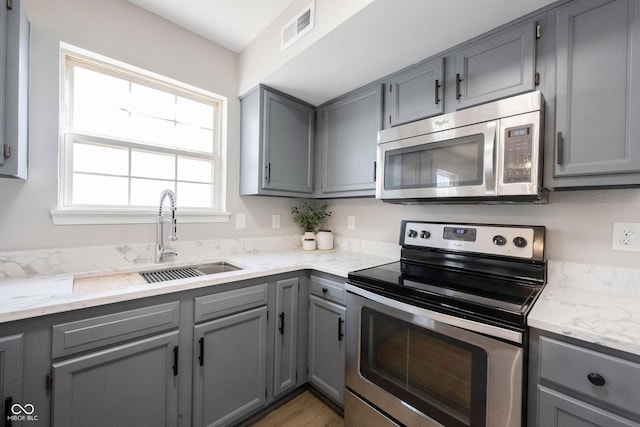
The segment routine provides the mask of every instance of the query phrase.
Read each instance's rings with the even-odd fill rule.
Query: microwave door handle
[[[484,133],[486,142],[484,152],[484,165],[485,163],[484,173],[485,187],[486,195],[497,195],[496,188],[496,172],[497,150],[498,144],[496,140],[497,136],[497,132],[496,131],[498,123],[494,121],[487,124],[489,129]]]

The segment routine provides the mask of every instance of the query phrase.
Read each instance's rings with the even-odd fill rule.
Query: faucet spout
[[[164,232],[163,227],[164,221],[163,208],[164,200],[169,197],[171,213],[171,233],[168,237],[169,240],[173,241],[177,240],[176,202],[176,197],[173,191],[167,189],[161,192],[158,212],[157,233],[157,240],[155,258],[155,262],[158,263],[164,262],[164,256],[177,255],[177,254],[174,250],[166,249],[164,245]]]

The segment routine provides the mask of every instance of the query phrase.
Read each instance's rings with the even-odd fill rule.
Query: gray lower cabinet
[[[345,364],[346,351],[345,336],[345,325],[346,309],[344,300],[345,296],[344,284],[312,275],[310,281],[309,335],[308,339],[309,353],[309,382],[318,389],[339,404],[343,406],[344,398]]]
[[[23,402],[23,359],[24,355],[23,346],[23,333],[9,336],[0,337],[0,420],[6,425],[11,425],[5,421],[8,417],[12,417],[17,414],[12,412],[11,408],[13,404],[25,405],[31,402]]]
[[[640,396],[637,392],[637,388],[640,383],[640,357],[614,351],[571,339],[533,330],[531,337],[531,345],[529,379],[529,402],[528,427],[629,426],[640,426]]]
[[[553,138],[547,138],[545,186],[551,188],[572,188],[640,184],[640,88],[638,84],[640,64],[640,6],[635,0],[585,0],[570,2],[555,11],[556,27],[556,133]]]
[[[535,89],[535,74],[536,22],[526,22],[509,28],[499,31],[460,49],[455,52],[455,75],[453,80],[455,92],[456,109],[459,109],[514,95]]]
[[[388,128],[420,119],[442,114],[444,110],[444,58],[440,57],[420,63],[393,75],[385,80],[384,109],[384,127]]]
[[[89,426],[178,426],[178,392],[179,302],[175,301],[56,325],[52,325],[52,426],[57,427]]]
[[[177,411],[178,393],[176,363],[176,353],[178,346],[178,330],[80,356],[53,364],[54,387],[53,392],[53,426],[65,427],[82,426],[103,427],[120,426],[142,427],[177,426]]]
[[[313,191],[313,158],[315,123],[315,108],[309,104],[263,85],[260,85],[241,98],[241,148],[240,171],[240,195],[265,195],[299,197],[309,197]]]
[[[377,133],[382,127],[382,110],[383,90],[381,85],[376,84],[361,88],[354,92],[320,107],[318,114],[318,145],[317,149],[318,165],[318,186],[317,197],[342,197],[371,196],[375,195]]]
[[[27,19],[26,6],[22,0],[13,0],[10,7],[3,4],[0,8],[0,177],[27,178],[28,134],[28,83],[29,23]]]
[[[581,427],[586,426],[597,427],[637,427],[639,424],[592,405],[545,387],[541,386],[538,388],[539,398],[539,407],[540,417],[538,425],[546,427]]]
[[[283,393],[296,387],[298,377],[297,373],[298,319],[299,279],[297,277],[278,281],[275,284],[276,290],[275,313],[277,317],[275,324],[274,365],[274,389],[273,394],[275,398]]]
[[[193,412],[193,426],[216,426],[229,425],[250,413],[265,406],[267,397],[267,322],[268,284],[264,284],[241,289],[196,298],[196,322],[209,318],[216,319],[194,326]]]

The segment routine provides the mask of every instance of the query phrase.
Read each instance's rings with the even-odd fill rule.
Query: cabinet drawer
[[[102,316],[52,326],[52,358],[56,358],[66,356],[131,339],[178,328],[179,324],[179,301]]]
[[[638,384],[640,384],[640,364],[629,361],[545,337],[540,338],[540,375],[542,379],[555,383],[607,403],[635,413],[640,413],[640,395],[637,391]],[[592,376],[592,381],[599,385],[592,383],[588,376]]]
[[[324,299],[342,304],[346,304],[346,292],[345,283],[339,282],[311,275],[310,280],[310,290],[311,294],[318,296]]]
[[[195,299],[195,323],[197,323],[243,311],[258,307],[267,304],[268,300],[268,284],[263,284],[245,288],[199,297]]]

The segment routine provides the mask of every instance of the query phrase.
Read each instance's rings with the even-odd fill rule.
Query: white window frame
[[[73,173],[71,165],[73,140],[98,143],[105,142],[131,148],[144,148],[149,146],[131,141],[119,139],[110,139],[92,135],[71,132],[67,105],[70,101],[67,56],[77,61],[88,63],[93,67],[109,69],[126,76],[132,81],[141,80],[147,83],[151,80],[160,85],[167,85],[184,92],[214,100],[217,104],[218,114],[215,125],[215,133],[213,169],[213,208],[181,208],[178,197],[177,222],[191,223],[229,222],[230,214],[226,209],[226,182],[227,98],[157,74],[66,44],[61,42],[60,55],[60,100],[58,157],[58,207],[49,211],[54,225],[83,224],[122,224],[153,223],[157,221],[157,207],[144,207],[76,206],[71,205],[71,181]]]

